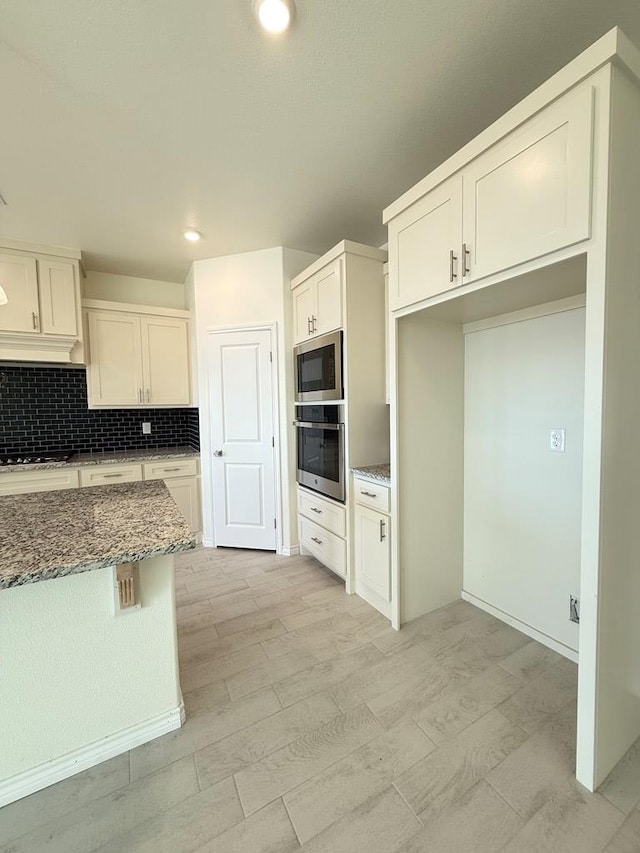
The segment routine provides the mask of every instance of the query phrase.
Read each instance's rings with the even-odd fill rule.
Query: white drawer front
[[[78,487],[78,469],[60,469],[44,469],[39,471],[7,473],[0,476],[0,495],[22,494],[36,492],[65,489]]]
[[[346,533],[346,510],[344,506],[337,505],[314,495],[298,490],[298,507],[300,514],[339,536],[344,537]]]
[[[198,461],[195,457],[185,459],[171,459],[159,460],[143,464],[143,480],[166,479],[177,477],[184,477],[197,476],[198,472]]]
[[[368,479],[361,479],[356,477],[354,480],[355,499],[357,503],[388,513],[390,510],[390,492],[389,487]]]
[[[322,563],[343,577],[346,577],[346,541],[300,515],[300,539],[302,547],[311,553]]]
[[[80,487],[86,487],[119,483],[136,482],[142,480],[142,465],[138,464],[123,465],[119,464],[101,464],[80,469]]]

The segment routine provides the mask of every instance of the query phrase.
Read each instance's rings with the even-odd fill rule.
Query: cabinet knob
[[[212,454],[216,457],[222,457],[223,455],[223,451],[221,450],[215,450]]]

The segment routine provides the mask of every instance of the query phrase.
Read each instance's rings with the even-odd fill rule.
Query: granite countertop
[[[195,538],[162,480],[141,482],[5,496],[0,497],[0,522],[2,526],[0,545],[0,589],[11,587],[191,549],[195,547]]]
[[[350,468],[353,474],[361,478],[365,478],[382,482],[386,484],[390,485],[391,481],[390,470],[390,464],[388,463],[376,464],[378,465],[365,466],[357,468]]]
[[[29,471],[58,468],[81,467],[101,464],[135,462],[145,462],[163,459],[188,458],[198,458],[201,454],[189,447],[169,447],[167,448],[145,449],[122,451],[89,452],[73,454],[67,462],[54,462],[34,464],[23,464],[0,466],[0,475],[9,472],[14,473],[21,470]]]

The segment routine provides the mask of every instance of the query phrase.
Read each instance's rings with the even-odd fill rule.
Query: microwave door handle
[[[344,424],[319,423],[315,422],[309,422],[293,421],[294,425],[297,427],[338,431],[344,429]]]

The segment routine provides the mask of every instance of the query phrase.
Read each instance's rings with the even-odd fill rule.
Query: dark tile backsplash
[[[84,368],[34,366],[25,364],[8,366],[0,366],[0,453],[37,452],[71,449],[79,452],[152,448],[187,445],[199,451],[198,409],[129,409],[89,410],[87,404],[86,374]],[[142,435],[142,421],[149,421],[152,425],[152,435]]]

